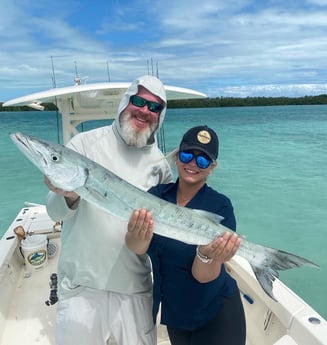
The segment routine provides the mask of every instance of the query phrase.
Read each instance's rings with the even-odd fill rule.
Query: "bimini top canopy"
[[[28,106],[34,109],[43,110],[42,103],[54,103],[62,114],[63,134],[64,143],[68,142],[72,136],[78,133],[76,126],[85,121],[94,120],[111,119],[115,117],[119,103],[126,90],[130,85],[130,83],[120,82],[106,82],[108,83],[78,84],[72,86],[61,88],[56,88],[28,95],[10,100],[3,103],[3,107],[10,106]],[[168,100],[203,98],[207,97],[205,94],[189,89],[166,85],[164,85]]]

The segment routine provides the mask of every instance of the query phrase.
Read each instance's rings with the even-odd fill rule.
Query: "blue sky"
[[[51,88],[53,84],[52,61],[54,65],[56,87],[72,86],[76,68],[80,77],[88,83],[108,81],[129,81],[154,69],[158,66],[159,76],[166,84],[190,88],[206,93],[209,97],[286,96],[294,97],[327,93],[327,0],[254,0],[138,0],[79,1],[75,0],[38,1],[32,0],[1,0],[0,25],[1,48],[0,53],[0,101],[2,101]]]

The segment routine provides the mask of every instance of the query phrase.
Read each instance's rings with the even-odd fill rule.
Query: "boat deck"
[[[50,289],[49,285],[51,273],[56,272],[56,259],[50,259],[46,267],[34,272],[30,275],[25,269],[18,271],[20,275],[17,279],[17,284],[13,293],[14,297],[10,306],[2,338],[2,344],[42,344],[46,345],[55,344],[54,339],[55,315],[56,309],[55,305],[51,306],[47,306],[45,302],[49,297]],[[16,265],[24,265],[23,257],[19,263],[19,253],[16,253],[17,259]]]
[[[14,293],[15,296],[9,309],[9,313],[7,317],[6,324],[0,344],[21,345],[37,344],[44,345],[55,345],[55,324],[56,304],[48,306],[45,302],[49,300],[50,292],[50,275],[57,272],[57,254],[55,257],[48,260],[48,264],[37,271],[28,272],[24,269],[21,270]],[[160,325],[158,328],[158,345],[169,345],[170,343],[164,326]],[[16,253],[17,259],[17,265],[24,265],[23,258],[19,259],[20,253]],[[115,339],[110,339],[107,345],[116,345]],[[57,240],[50,240],[55,242]]]

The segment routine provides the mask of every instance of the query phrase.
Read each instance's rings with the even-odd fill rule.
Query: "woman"
[[[236,282],[225,270],[224,263],[233,257],[240,245],[240,241],[236,233],[232,235],[227,232],[207,245],[203,246],[191,245],[155,234],[153,234],[154,222],[151,217],[151,213],[143,209],[134,212],[130,219],[126,236],[126,243],[129,249],[138,254],[148,253],[152,261],[154,281],[153,294],[154,301],[153,316],[155,320],[161,302],[161,323],[166,325],[170,340],[172,345],[244,345],[246,336],[245,318],[242,304]],[[224,218],[221,224],[235,231],[236,223],[231,201],[225,196],[209,187],[206,183],[207,178],[215,168],[218,155],[219,143],[217,135],[214,131],[206,126],[197,126],[186,132],[182,139],[176,159],[179,177],[175,183],[161,184],[151,188],[149,192],[165,200],[185,207],[203,210],[218,214]]]

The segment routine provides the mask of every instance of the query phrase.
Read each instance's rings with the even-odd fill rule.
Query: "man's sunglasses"
[[[196,154],[192,151],[179,151],[179,158],[181,162],[186,164],[190,162],[195,158],[197,166],[202,169],[207,169],[210,165],[212,162],[212,160],[206,155],[202,153],[198,154]]]
[[[139,96],[135,95],[134,95],[130,97],[130,100],[133,105],[141,108],[147,105],[148,109],[152,112],[158,113],[165,107],[161,104],[153,101],[149,101]]]

